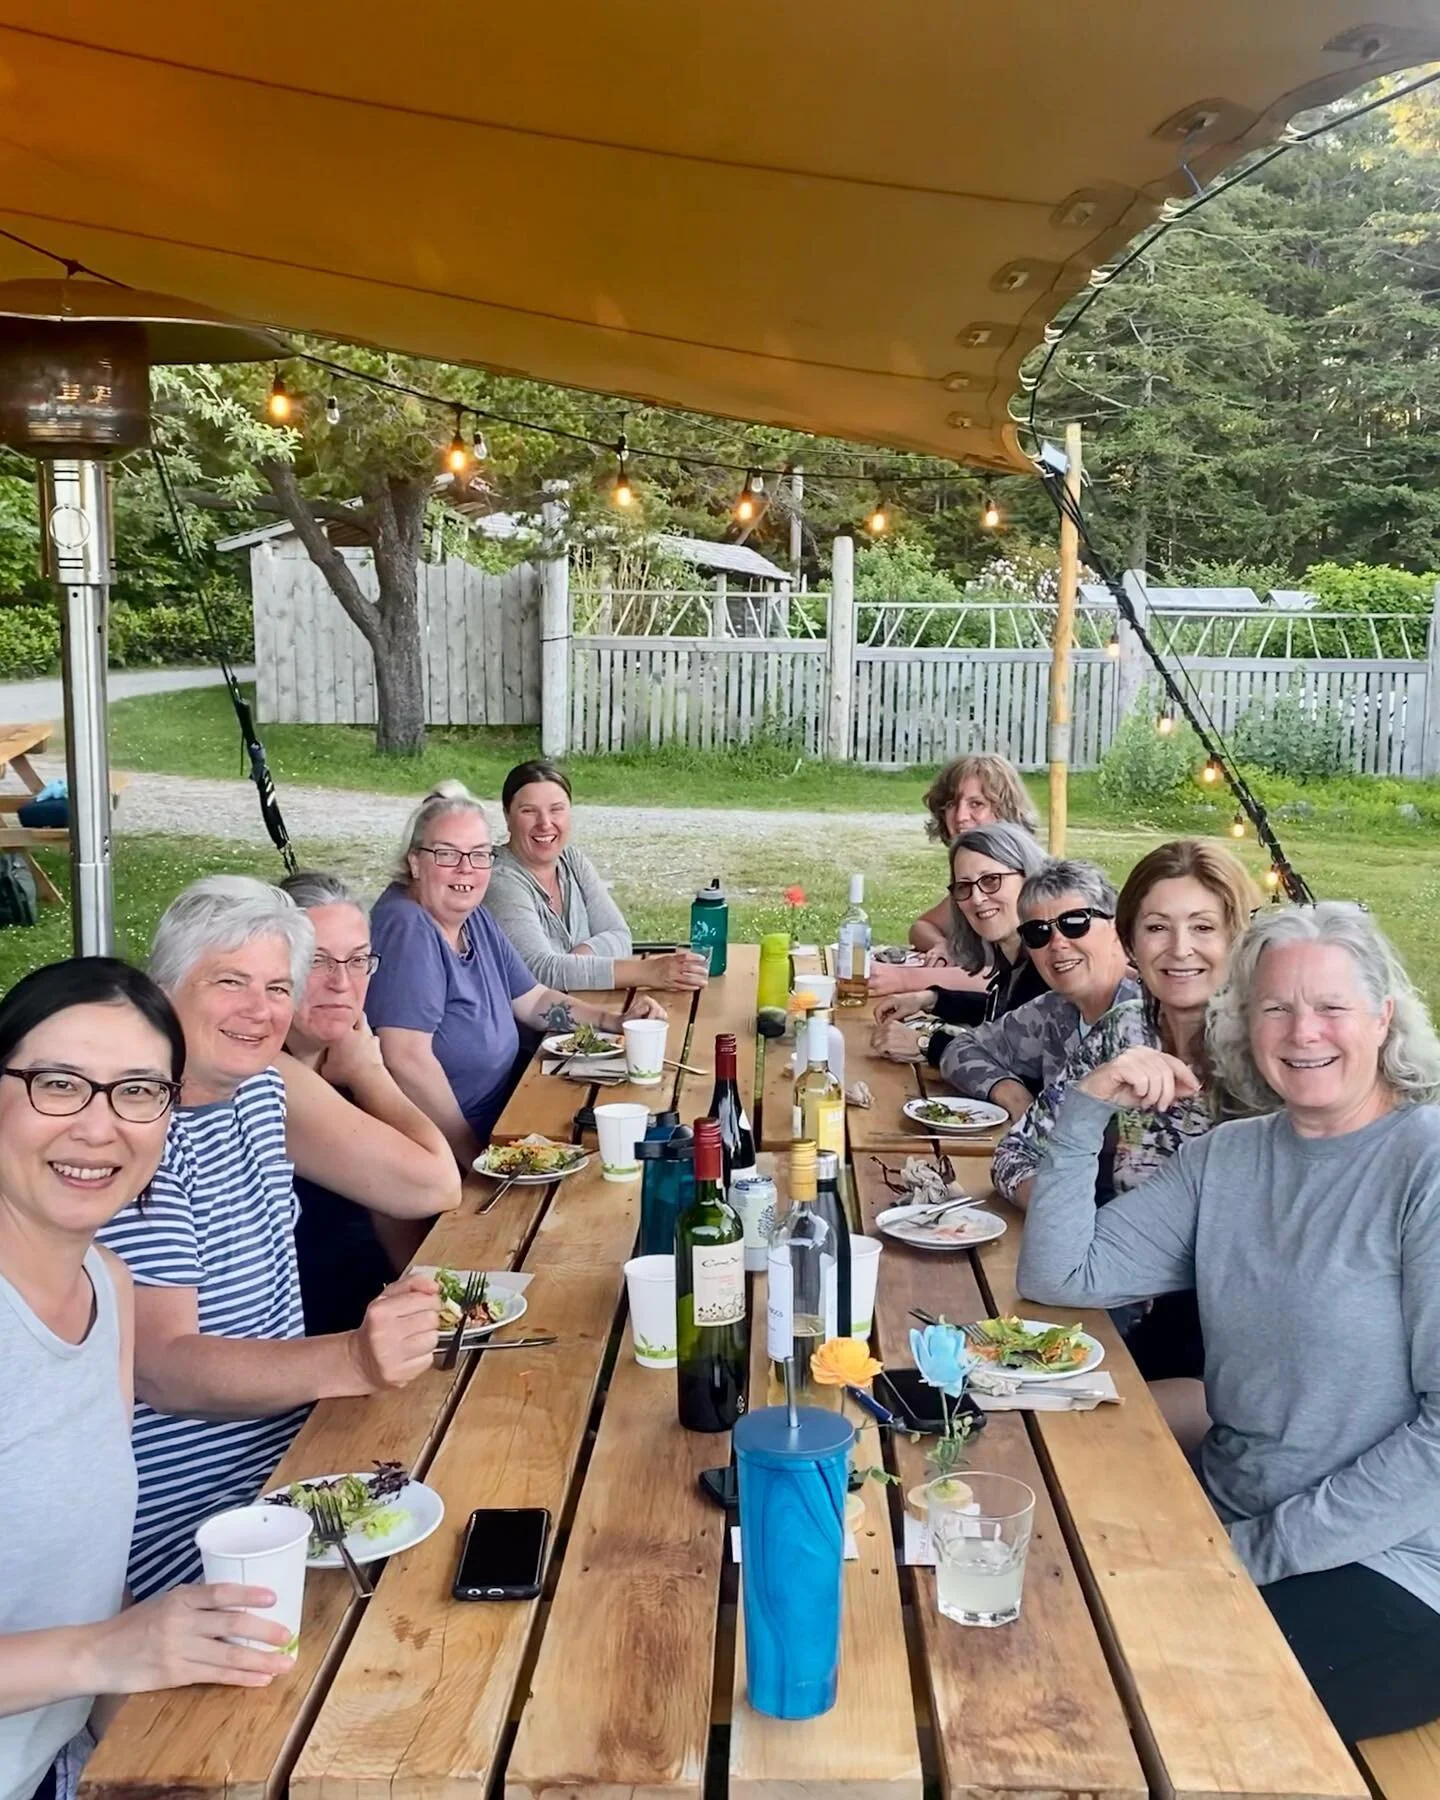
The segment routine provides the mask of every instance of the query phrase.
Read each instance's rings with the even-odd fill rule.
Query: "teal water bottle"
[[[697,892],[691,910],[691,946],[695,951],[708,955],[709,972],[713,977],[722,975],[726,972],[728,953],[728,903],[718,878],[714,878],[708,887]]]

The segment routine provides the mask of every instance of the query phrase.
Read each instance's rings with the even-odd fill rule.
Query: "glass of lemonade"
[[[1020,1614],[1025,1566],[1033,1527],[1035,1493],[1025,1483],[1005,1475],[966,1471],[963,1476],[944,1477],[929,1484],[926,1491],[928,1517],[935,1558],[938,1609],[944,1617],[966,1625],[997,1626],[1013,1622]]]

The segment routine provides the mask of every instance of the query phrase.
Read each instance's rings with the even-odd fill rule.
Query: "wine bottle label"
[[[801,1104],[797,1102],[792,1105],[792,1142],[799,1142],[804,1139],[803,1110]]]
[[[772,1360],[782,1363],[794,1354],[793,1312],[793,1273],[788,1254],[783,1250],[772,1250],[769,1257],[767,1276],[767,1351]]]
[[[813,1135],[818,1150],[834,1152],[844,1158],[844,1106],[843,1097],[832,1098],[821,1098],[814,1104],[815,1126]]]
[[[745,1314],[744,1261],[743,1242],[738,1241],[731,1244],[695,1247],[692,1257],[694,1321],[700,1327],[723,1326],[743,1321]]]
[[[836,1260],[830,1256],[822,1258],[822,1301],[823,1341],[829,1341],[838,1336],[838,1286]]]

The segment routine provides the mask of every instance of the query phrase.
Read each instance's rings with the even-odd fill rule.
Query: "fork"
[[[514,1175],[500,1180],[499,1184],[491,1194],[482,1198],[476,1209],[476,1216],[483,1216],[495,1206],[508,1192],[513,1186],[518,1178]]]
[[[483,1272],[473,1272],[469,1275],[460,1303],[460,1320],[453,1332],[441,1365],[442,1370],[449,1371],[455,1368],[472,1311],[483,1296],[486,1278]]]
[[[338,1500],[334,1495],[314,1490],[311,1506],[312,1529],[319,1542],[326,1547],[336,1549],[348,1573],[356,1595],[359,1599],[367,1599],[373,1595],[373,1587],[357,1565],[346,1543],[346,1531]]]
[[[978,1199],[965,1197],[941,1203],[934,1203],[909,1208],[910,1217],[901,1222],[908,1224],[935,1224],[948,1213],[954,1210],[976,1207],[979,1203]]]

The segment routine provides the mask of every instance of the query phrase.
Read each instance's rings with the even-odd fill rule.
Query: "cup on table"
[[[1020,1614],[1025,1567],[1034,1519],[1035,1493],[1026,1484],[1006,1475],[967,1471],[961,1477],[943,1477],[929,1484],[926,1491],[928,1520],[935,1557],[937,1604],[942,1616],[963,1624],[989,1627],[1012,1623]]]
[[[871,1334],[882,1245],[878,1239],[857,1234],[851,1234],[851,1337],[868,1342]]]
[[[267,1588],[277,1596],[273,1607],[252,1610],[255,1617],[279,1621],[291,1634],[283,1652],[293,1655],[298,1644],[311,1525],[308,1513],[297,1507],[256,1504],[222,1511],[201,1523],[194,1540],[201,1554],[204,1580],[208,1583],[230,1583]],[[274,1650],[275,1646],[237,1637],[232,1642],[257,1649]]]
[[[830,975],[805,973],[795,975],[793,991],[797,994],[807,994],[813,997],[816,1009],[829,1010],[834,1006],[836,978]]]
[[[641,1164],[634,1151],[648,1126],[649,1114],[645,1106],[635,1103],[614,1102],[595,1106],[594,1113],[604,1180],[617,1183],[633,1181],[641,1176]]]
[[[648,1087],[660,1085],[663,1075],[663,1067],[669,1027],[668,1019],[625,1020],[622,1027],[628,1077],[631,1084]]]
[[[677,1318],[675,1259],[674,1254],[651,1254],[630,1259],[624,1266],[634,1354],[636,1362],[647,1368],[675,1368],[677,1361]]]

